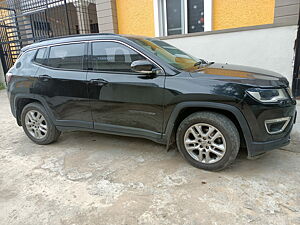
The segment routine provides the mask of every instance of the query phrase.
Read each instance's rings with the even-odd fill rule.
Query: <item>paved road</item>
[[[222,172],[215,173],[203,171],[192,167],[185,162],[176,151],[165,152],[164,147],[146,140],[98,134],[87,132],[74,132],[64,133],[56,144],[45,146],[39,146],[31,142],[17,125],[10,111],[5,91],[0,91],[0,224],[6,225],[61,224],[79,225],[108,224],[179,224],[183,225],[258,224],[300,224],[300,153],[283,150],[275,150],[256,160],[247,160],[245,154],[240,154],[233,166]]]

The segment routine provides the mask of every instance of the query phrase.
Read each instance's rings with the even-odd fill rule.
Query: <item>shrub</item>
[[[0,82],[0,90],[5,89],[5,85],[4,84]]]

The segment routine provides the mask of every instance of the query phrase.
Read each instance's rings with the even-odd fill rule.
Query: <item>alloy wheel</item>
[[[31,110],[27,112],[25,116],[25,123],[27,131],[31,134],[30,135],[37,139],[41,139],[45,137],[47,135],[48,129],[47,122],[43,115],[39,112],[36,110]]]
[[[189,155],[194,159],[202,163],[208,164],[215,163],[221,160],[225,154],[226,150],[226,142],[224,137],[222,133],[215,127],[209,124],[205,123],[199,123],[193,125],[189,127],[185,133],[184,138],[184,142],[185,148]]]

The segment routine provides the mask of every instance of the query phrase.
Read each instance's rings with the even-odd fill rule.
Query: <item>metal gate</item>
[[[22,47],[32,43],[38,41],[53,37],[82,33],[99,33],[97,20],[95,0],[7,0],[5,1],[0,1],[0,56],[4,71],[6,73],[16,60]]]
[[[20,36],[19,38],[20,33],[18,29],[17,24],[15,10],[7,8],[1,7],[0,8],[1,12],[0,27],[0,53],[1,61],[3,68],[4,72],[6,72],[13,64],[17,57],[19,52],[22,47],[22,45],[20,41]]]

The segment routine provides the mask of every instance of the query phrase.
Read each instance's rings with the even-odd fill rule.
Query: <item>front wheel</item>
[[[238,153],[240,145],[240,139],[238,131],[233,122],[227,117],[221,114],[213,112],[198,112],[189,116],[181,122],[177,131],[176,140],[178,149],[185,159],[192,165],[198,168],[213,171],[218,171],[223,169],[230,165],[235,159]]]
[[[61,133],[61,132],[57,130],[55,126],[49,117],[46,111],[42,105],[38,103],[30,103],[23,108],[21,115],[21,121],[23,129],[27,136],[34,142],[42,145],[49,144],[57,140]]]

